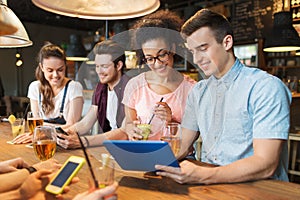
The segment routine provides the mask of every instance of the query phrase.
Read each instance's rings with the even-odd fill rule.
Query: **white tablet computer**
[[[167,142],[161,141],[139,141],[117,140],[106,140],[103,144],[109,152],[114,158],[121,168],[125,170],[142,171],[154,171],[156,170],[154,166],[157,164],[171,166],[175,167],[179,167],[179,164]]]

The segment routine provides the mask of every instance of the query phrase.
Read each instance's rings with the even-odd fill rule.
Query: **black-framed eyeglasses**
[[[152,56],[143,58],[143,60],[146,64],[150,65],[154,65],[156,61],[157,60],[158,60],[163,63],[167,62],[169,60],[169,56],[171,52],[169,51],[162,53],[154,57]]]

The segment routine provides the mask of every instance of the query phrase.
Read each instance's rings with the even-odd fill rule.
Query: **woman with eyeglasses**
[[[144,17],[136,23],[133,27],[135,31],[135,36],[137,47],[141,52],[143,61],[151,70],[143,73],[131,79],[128,83],[125,89],[123,101],[122,101],[125,106],[126,122],[126,129],[129,139],[142,139],[141,130],[135,126],[135,123],[152,123],[151,133],[147,140],[160,140],[163,126],[169,122],[176,122],[180,123],[182,118],[188,93],[195,83],[193,79],[183,75],[174,69],[174,62],[176,54],[178,51],[179,44],[183,44],[179,31],[183,21],[173,12],[161,10]]]

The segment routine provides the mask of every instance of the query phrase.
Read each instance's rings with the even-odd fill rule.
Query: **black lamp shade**
[[[300,49],[300,39],[298,34],[292,24],[292,16],[290,12],[284,11],[283,12],[279,12],[274,14],[274,19],[272,31],[271,36],[267,38],[266,39],[264,46],[264,51],[269,52],[275,52],[294,51]]]
[[[85,49],[82,43],[81,37],[82,36],[73,34],[71,35],[70,36],[70,44],[68,44],[66,52],[67,58],[67,60],[72,61],[85,61],[89,59],[86,56],[87,54]]]
[[[86,52],[84,47],[82,43],[80,35],[77,35],[74,34],[70,35],[70,43],[67,47],[67,49],[66,53],[68,57],[79,57],[86,56]]]

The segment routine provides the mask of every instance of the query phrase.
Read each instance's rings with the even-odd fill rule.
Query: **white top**
[[[108,88],[107,104],[106,115],[106,117],[110,123],[112,130],[118,128],[117,125],[116,118],[118,106],[118,99],[116,94],[114,90],[110,91]]]
[[[41,114],[42,112],[43,118],[54,118],[59,116],[64,93],[65,87],[59,92],[57,96],[55,96],[53,100],[54,102],[55,107],[53,112],[52,112],[47,115],[42,111],[41,106],[41,102],[39,102],[39,96],[40,92],[39,90],[40,82],[38,81],[33,81],[29,86],[28,91],[28,95],[26,96],[32,100],[34,100],[38,101],[40,108],[40,110]],[[83,90],[82,86],[79,82],[75,81],[71,81],[69,84],[65,99],[63,114],[65,120],[68,116],[70,104],[70,102],[74,99],[78,97],[83,97]],[[41,94],[41,101],[43,100],[43,96]]]

